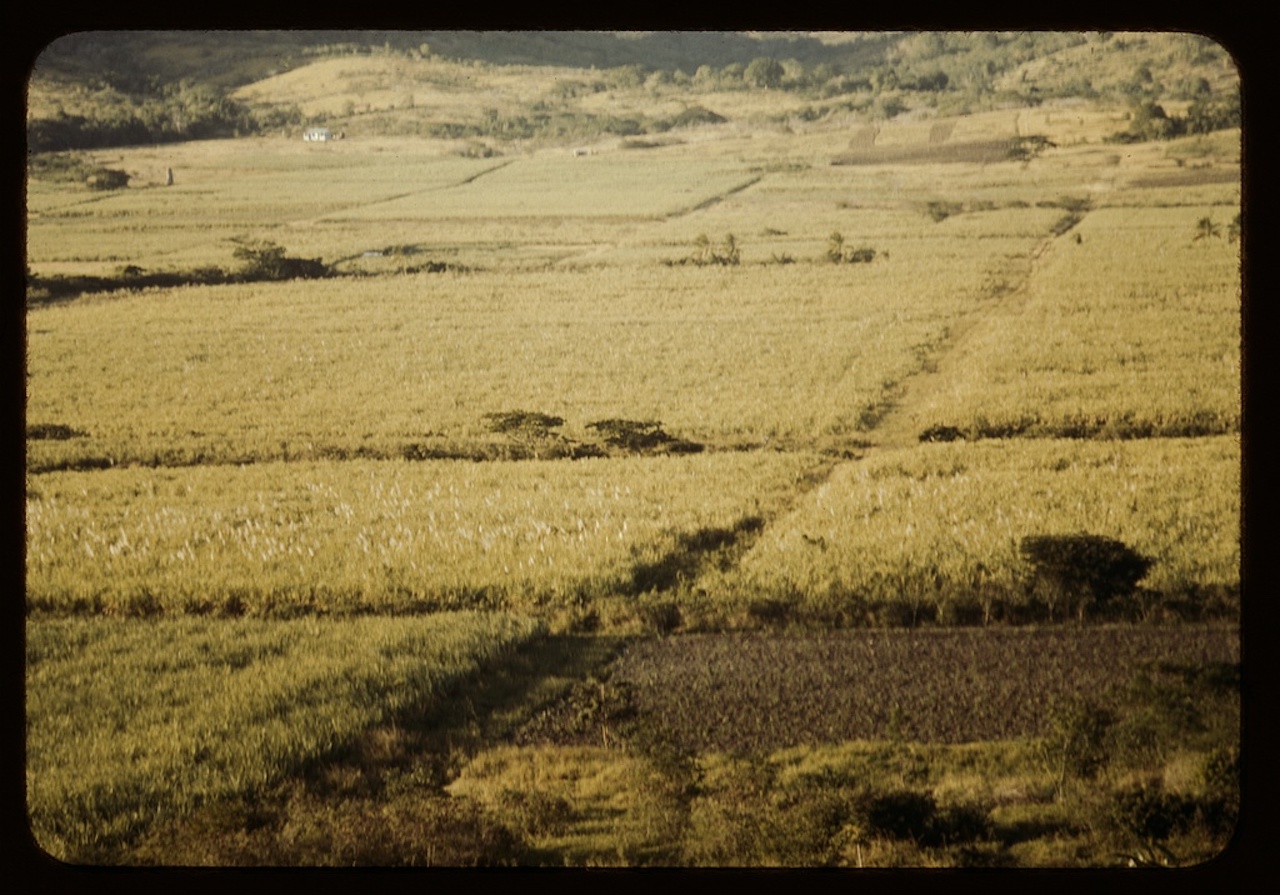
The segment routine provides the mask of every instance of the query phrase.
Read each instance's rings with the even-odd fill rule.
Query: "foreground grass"
[[[339,622],[313,618],[293,621],[184,619],[143,621],[63,620],[32,622],[27,629],[27,779],[29,815],[37,843],[55,857],[75,862],[99,860],[156,823],[204,804],[266,789],[351,743],[369,727],[450,698],[467,677],[510,654],[541,632],[536,623],[502,615],[443,614],[411,619],[359,618]]]
[[[33,642],[80,656],[33,662],[34,673],[58,669],[63,684],[109,708],[95,713],[67,697],[53,710],[75,713],[78,729],[45,711],[30,722],[34,773],[61,783],[32,790],[56,801],[32,806],[41,844],[72,862],[155,865],[465,866],[1098,867],[1140,861],[1185,865],[1210,859],[1226,847],[1238,808],[1239,673],[1229,654],[1191,652],[1172,662],[1141,663],[1095,699],[1051,694],[998,738],[981,740],[983,721],[950,743],[928,731],[969,721],[939,700],[912,701],[884,733],[851,740],[836,736],[796,745],[684,745],[673,726],[698,724],[653,704],[653,691],[671,684],[606,663],[622,643],[603,637],[510,638],[483,662],[483,674],[447,677],[448,698],[412,698],[384,677],[377,698],[357,695],[360,683],[389,661],[389,630],[406,631],[405,622],[366,620],[250,624],[229,620],[171,623],[45,622],[33,628]],[[277,688],[275,712],[305,731],[356,710],[335,707],[334,699],[370,710],[338,745],[235,789],[226,784],[236,765],[217,761],[245,740],[261,749],[262,712],[245,703],[242,718],[221,729],[202,723],[168,766],[147,757],[169,724],[208,715],[173,694],[188,682],[224,677],[259,669],[278,681],[271,659],[231,672],[226,663],[291,639],[318,641],[335,670],[328,685]],[[786,663],[754,656],[720,672],[734,689],[777,680]],[[940,692],[948,678],[955,703],[971,702],[984,674],[952,676],[941,666],[922,689]],[[412,625],[403,644],[418,643],[421,672],[456,666],[467,648],[423,650]],[[174,649],[147,640],[162,635],[192,651],[231,638],[243,652],[213,650],[175,672]],[[679,676],[682,638],[642,646]],[[49,833],[51,816],[63,823],[78,809],[82,840],[74,845]],[[91,659],[114,663],[113,689],[87,683]],[[866,688],[882,688],[894,672],[873,662],[861,669]],[[716,716],[742,709],[705,692],[698,710]],[[1196,636],[1191,630],[1133,628],[1125,637]],[[436,617],[435,627],[454,632],[479,620],[473,617]],[[1038,660],[1025,653],[996,676],[1025,674]],[[1087,651],[1096,637],[1087,627],[1060,631]],[[718,727],[719,744],[737,743],[732,722]],[[139,695],[128,680],[170,684]],[[276,665],[311,649],[282,652]],[[71,768],[90,772],[73,786]],[[793,645],[822,648],[822,638]],[[767,700],[749,710],[768,715]]]
[[[791,671],[781,655],[719,656],[716,685],[697,682],[696,714],[672,710],[672,680],[696,677],[680,660],[686,646],[678,639],[639,647],[667,666],[671,678],[638,677],[629,656],[573,691],[554,724],[539,715],[514,745],[499,744],[478,754],[447,789],[455,798],[483,806],[517,832],[545,864],[596,865],[927,867],[1104,867],[1130,862],[1187,865],[1210,859],[1226,848],[1238,809],[1239,667],[1229,653],[1198,656],[1194,647],[1177,661],[1137,664],[1081,698],[1066,679],[1043,688],[1038,709],[1024,714],[993,738],[985,721],[953,708],[985,701],[983,688],[1037,671],[1038,657],[1026,653],[1001,670],[952,674],[951,664],[924,660],[917,689],[937,699],[895,701],[896,716],[867,738],[808,735],[794,721],[774,739],[805,744],[780,747],[744,734],[771,721],[774,707],[791,697],[840,703],[843,687],[786,686],[762,687]],[[856,685],[878,693],[901,669],[890,663],[862,662]],[[1076,628],[1062,635],[1087,653],[1097,632]],[[1179,636],[1187,632],[1137,628],[1113,633],[1126,637]],[[743,713],[728,695],[752,690],[751,707]],[[795,650],[826,648],[819,639],[794,641]],[[1106,656],[1081,663],[1109,673]],[[858,641],[875,648],[876,635],[857,635]],[[830,716],[810,706],[808,719]],[[705,742],[706,727],[714,728],[715,742]],[[983,640],[993,657],[1000,648]]]

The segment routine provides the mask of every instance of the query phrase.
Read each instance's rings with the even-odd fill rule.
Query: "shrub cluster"
[[[26,303],[31,305],[71,298],[88,293],[175,287],[187,285],[203,285],[329,277],[336,272],[320,259],[308,259],[286,256],[284,248],[266,240],[242,239],[234,240],[233,256],[244,263],[239,271],[231,271],[216,266],[204,267],[186,271],[147,271],[135,265],[123,265],[114,276],[66,275],[49,276],[27,273]]]
[[[677,261],[666,260],[662,262],[668,266],[694,265],[699,266],[717,265],[732,266],[740,265],[740,249],[735,236],[731,233],[726,235],[724,242],[720,246],[714,245],[706,234],[699,234],[694,241],[694,250],[692,254]]]
[[[660,422],[651,420],[642,421],[613,418],[588,423],[586,427],[600,433],[607,445],[629,453],[649,453],[659,451],[667,453],[696,453],[704,449],[702,445],[672,436],[663,430]]]
[[[851,248],[845,244],[843,235],[839,231],[835,231],[829,237],[828,246],[825,254],[827,259],[834,263],[866,263],[871,261],[875,258],[877,253],[875,249],[868,247]]]
[[[1074,607],[1081,618],[1090,607],[1103,606],[1117,599],[1131,595],[1155,561],[1138,553],[1121,542],[1104,536],[1082,533],[1066,535],[1037,535],[1023,538],[1019,547],[1020,552],[1033,566],[1032,590],[1048,606],[1051,619],[1058,602]]]
[[[1241,126],[1242,120],[1240,97],[1238,91],[1232,96],[1217,98],[1205,97],[1197,100],[1188,108],[1185,116],[1170,116],[1162,106],[1151,100],[1136,103],[1129,113],[1129,125],[1127,129],[1108,138],[1108,142],[1127,143],[1171,139],[1190,134],[1201,134]]]
[[[330,268],[319,259],[306,259],[287,256],[284,248],[268,240],[255,240],[240,238],[234,240],[233,256],[244,262],[243,276],[255,280],[282,280],[302,278],[317,278],[330,276]]]
[[[731,233],[726,235],[725,239],[721,246],[714,246],[705,234],[700,234],[695,241],[695,250],[690,259],[692,263],[699,265],[738,265],[740,261],[740,251],[735,236]]]
[[[486,427],[492,432],[507,436],[526,450],[528,455],[544,459],[606,456],[610,453],[635,454],[685,454],[702,452],[704,445],[673,436],[664,431],[659,421],[612,418],[587,423],[586,428],[598,432],[602,438],[602,444],[575,441],[555,431],[565,424],[564,418],[534,411],[512,410],[485,414]]]

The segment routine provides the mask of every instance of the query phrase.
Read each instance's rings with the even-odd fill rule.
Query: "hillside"
[[[250,135],[295,133],[306,124],[321,123],[365,134],[508,140],[568,140],[658,133],[683,124],[722,120],[816,120],[846,115],[886,120],[906,112],[952,115],[1071,99],[1117,103],[1238,103],[1238,73],[1227,51],[1206,37],[1176,33],[996,32],[850,32],[846,33],[365,31],[161,32],[78,32],[51,43],[35,62],[28,88],[28,145],[38,152]]]

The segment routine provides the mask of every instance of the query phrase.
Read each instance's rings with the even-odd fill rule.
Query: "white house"
[[[303,134],[303,140],[310,142],[326,142],[334,139],[333,133],[330,129],[321,127],[308,127]]]

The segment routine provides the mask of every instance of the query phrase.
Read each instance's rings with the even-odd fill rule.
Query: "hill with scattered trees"
[[[1179,33],[1034,32],[849,32],[845,33],[350,31],[200,32],[78,32],[53,41],[35,60],[28,86],[28,149],[43,152],[290,132],[313,121],[304,104],[279,101],[269,88],[245,91],[326,61],[369,59],[448,62],[483,72],[507,66],[542,66],[575,72],[556,94],[499,123],[443,119],[427,111],[389,116],[372,104],[349,103],[341,110],[346,128],[360,124],[362,132],[504,139],[611,134],[634,137],[687,123],[668,119],[620,121],[581,115],[567,103],[584,93],[615,91],[679,92],[685,97],[740,91],[784,91],[805,102],[797,113],[805,121],[850,112],[886,119],[916,109],[951,115],[1072,98],[1130,104],[1142,121],[1141,138],[1239,125],[1239,77],[1228,51],[1207,36]]]

